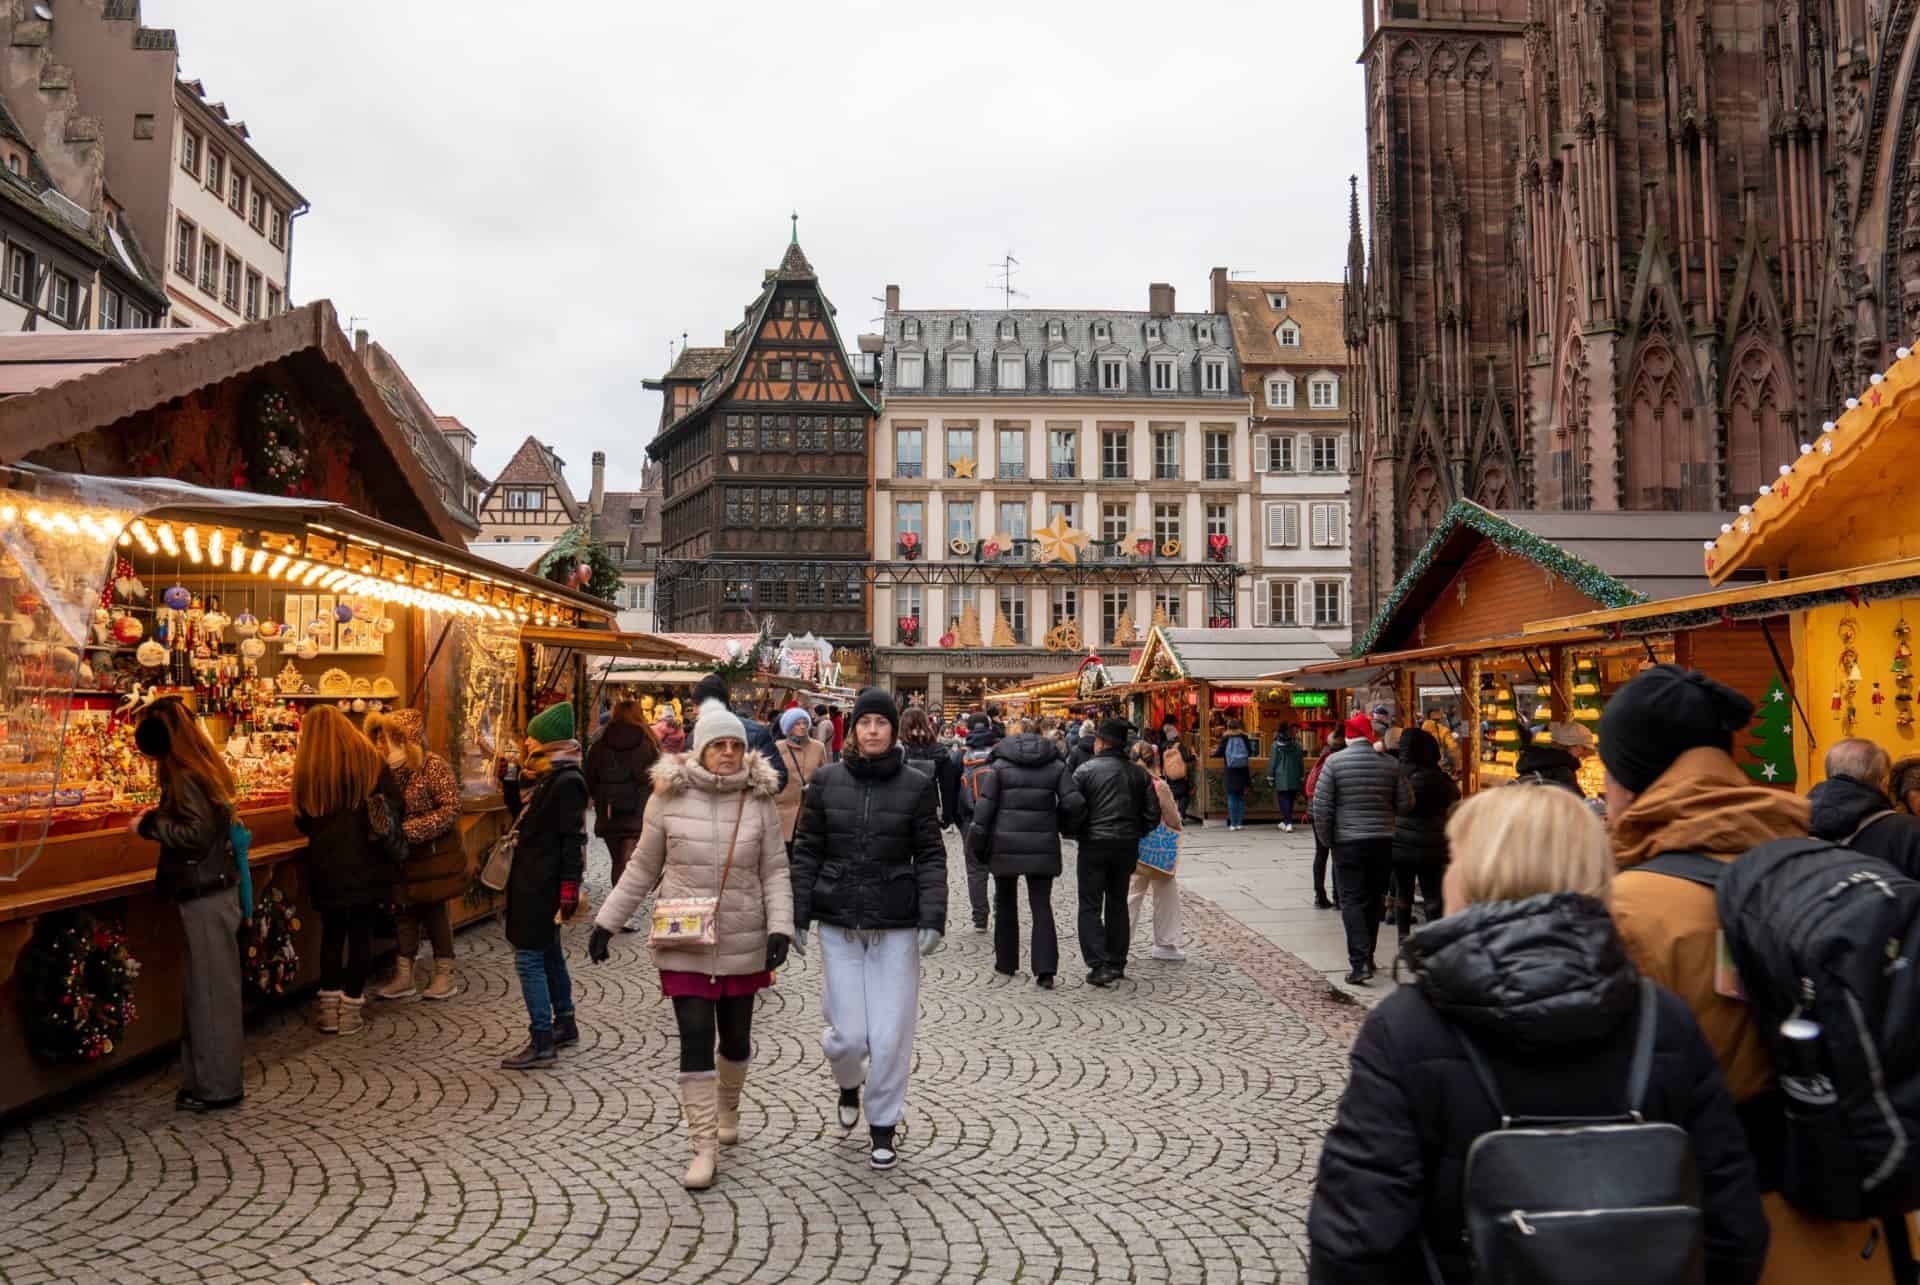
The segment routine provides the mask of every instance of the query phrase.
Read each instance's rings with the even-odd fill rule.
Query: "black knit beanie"
[[[716,700],[724,706],[731,707],[730,693],[726,682],[717,674],[710,674],[701,678],[694,687],[691,699],[692,708],[697,709],[708,700]]]
[[[1609,774],[1628,790],[1638,793],[1650,788],[1685,751],[1703,746],[1731,751],[1733,733],[1748,725],[1755,709],[1750,699],[1701,672],[1684,670],[1674,664],[1660,664],[1642,672],[1607,700],[1599,728],[1599,754]]]
[[[160,717],[149,715],[136,724],[135,743],[140,752],[150,758],[158,759],[167,755],[171,745],[171,737],[168,727]]]
[[[883,688],[867,687],[858,694],[852,710],[851,721],[855,726],[864,715],[877,714],[884,716],[897,734],[898,728],[898,710],[892,698]]]

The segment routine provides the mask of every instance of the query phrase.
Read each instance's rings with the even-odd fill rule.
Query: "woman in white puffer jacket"
[[[594,963],[605,962],[612,935],[633,916],[650,893],[659,901],[718,897],[714,945],[654,945],[663,994],[672,1000],[681,1038],[679,1088],[694,1155],[683,1182],[691,1190],[712,1185],[719,1145],[737,1142],[740,1099],[751,1051],[751,1022],[755,993],[772,984],[772,971],[784,963],[793,932],[792,893],[783,827],[775,804],[779,778],[765,758],[746,749],[744,724],[717,702],[708,702],[698,714],[691,753],[665,755],[652,769],[653,790],[641,835],[624,874],[599,912],[588,950]]]

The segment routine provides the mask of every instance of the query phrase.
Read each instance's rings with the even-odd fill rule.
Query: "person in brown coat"
[[[594,832],[607,846],[611,862],[610,887],[619,885],[632,852],[642,833],[645,813],[652,789],[651,772],[662,752],[638,699],[627,697],[615,702],[607,723],[585,757],[583,769],[595,811]]]
[[[1791,1206],[1769,1184],[1778,1169],[1778,1120],[1784,1108],[1765,1039],[1746,1004],[1716,990],[1719,926],[1714,890],[1681,878],[1635,868],[1665,853],[1697,853],[1730,862],[1761,843],[1808,833],[1809,803],[1789,792],[1754,784],[1730,757],[1734,734],[1749,723],[1754,708],[1747,698],[1705,675],[1659,664],[1642,673],[1611,697],[1601,718],[1599,754],[1606,769],[1607,814],[1619,873],[1612,886],[1611,911],[1630,955],[1641,971],[1688,1003],[1717,1058],[1755,1156],[1772,1240],[1761,1285],[1850,1285],[1894,1279],[1883,1236],[1873,1223],[1841,1223],[1814,1217]]]
[[[775,753],[783,759],[787,769],[785,782],[776,799],[784,837],[790,852],[805,788],[816,772],[830,761],[830,753],[826,745],[814,736],[812,718],[803,708],[796,706],[784,711],[779,720],[780,737],[775,741]]]
[[[588,949],[595,964],[608,959],[611,935],[627,922],[650,892],[660,902],[716,897],[714,944],[653,944],[663,994],[672,1001],[681,1041],[679,1086],[693,1157],[682,1183],[688,1189],[703,1189],[713,1183],[720,1145],[738,1141],[740,1100],[751,1052],[751,1022],[756,992],[772,984],[772,970],[783,966],[794,931],[793,896],[785,842],[774,801],[779,782],[770,762],[747,751],[743,721],[716,701],[703,706],[695,723],[691,754],[664,756],[652,770],[653,791],[641,837],[624,876],[600,910]]]
[[[459,835],[459,791],[456,776],[446,759],[423,748],[423,717],[418,710],[403,709],[387,714],[370,714],[363,729],[387,764],[404,796],[405,812],[402,827],[410,852],[395,881],[397,956],[393,981],[372,994],[377,1001],[422,997],[434,1001],[449,999],[456,993],[452,931],[447,901],[466,891],[467,857]],[[423,928],[430,941],[434,960],[431,981],[423,990],[415,990],[418,971],[415,960]]]

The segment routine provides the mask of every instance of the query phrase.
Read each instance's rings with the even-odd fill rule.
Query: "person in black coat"
[[[1131,728],[1123,719],[1111,718],[1098,725],[1095,756],[1071,775],[1062,806],[1063,831],[1077,836],[1078,932],[1091,986],[1108,987],[1124,977],[1130,944],[1130,920],[1126,906],[1128,887],[1137,862],[1140,840],[1160,823],[1158,800],[1147,772],[1127,757]]]
[[[1411,931],[1414,897],[1418,894],[1424,905],[1426,923],[1440,918],[1442,880],[1447,861],[1446,820],[1460,794],[1452,778],[1440,768],[1440,748],[1436,737],[1416,727],[1403,732],[1400,744],[1400,775],[1392,852],[1395,887],[1395,916],[1399,939],[1404,942]]]
[[[1486,791],[1458,809],[1449,827],[1453,856],[1446,880],[1447,916],[1413,934],[1404,954],[1414,984],[1398,987],[1369,1015],[1351,1053],[1351,1078],[1323,1147],[1309,1220],[1309,1279],[1316,1285],[1429,1285],[1428,1248],[1446,1285],[1463,1285],[1474,1278],[1463,1235],[1462,1185],[1470,1147],[1502,1122],[1468,1061],[1463,1041],[1470,1040],[1488,1063],[1507,1115],[1559,1119],[1621,1116],[1644,988],[1604,904],[1614,860],[1598,818],[1564,790]],[[1752,1160],[1718,1063],[1684,1000],[1654,987],[1657,1010],[1650,1080],[1641,1106],[1645,1120],[1677,1124],[1691,1136],[1700,1182],[1709,1285],[1751,1285],[1763,1270],[1769,1237]]]
[[[781,755],[777,754],[774,733],[766,723],[744,715],[739,715],[747,734],[746,744],[748,751],[762,754],[775,770],[780,789],[785,790],[787,783],[787,770]],[[708,700],[714,700],[731,709],[729,689],[724,679],[718,674],[708,674],[694,686],[690,706],[695,711]]]
[[[1092,757],[1095,737],[1092,719],[1081,720],[1074,736],[1070,737],[1065,764],[1069,776]]]
[[[1051,902],[1052,883],[1062,872],[1060,835],[1067,776],[1057,746],[1050,737],[1024,732],[1009,736],[992,750],[992,768],[981,781],[981,796],[966,840],[969,858],[987,865],[994,881],[994,943],[996,972],[1009,977],[1016,974],[1019,954],[1018,885],[1025,876],[1032,922],[1030,956],[1037,986],[1051,990],[1058,967],[1058,943]]]
[[[508,808],[517,816],[518,840],[507,886],[506,937],[515,952],[515,965],[530,1018],[528,1043],[501,1061],[502,1069],[529,1070],[555,1065],[559,1048],[578,1043],[579,1035],[569,973],[560,942],[559,925],[578,910],[586,841],[585,816],[590,800],[570,702],[548,707],[528,723],[525,758],[518,775],[502,782]]]
[[[840,1094],[838,1107],[841,1126],[850,1130],[860,1119],[864,1079],[873,1168],[890,1169],[896,1162],[895,1131],[903,1112],[918,1006],[920,958],[941,948],[946,924],[947,871],[938,815],[938,786],[932,777],[908,767],[897,741],[898,716],[889,694],[869,687],[857,696],[841,758],[816,772],[806,791],[790,861],[795,931],[791,949],[805,954],[807,929],[817,923],[826,977],[823,1003],[828,1029],[823,1042]]]
[[[901,741],[908,765],[934,778],[938,789],[940,826],[944,828],[958,824],[959,763],[951,752],[939,744],[936,726],[924,708],[912,707],[901,716]]]
[[[1809,834],[1885,860],[1910,877],[1920,879],[1920,818],[1898,811],[1890,795],[1892,766],[1889,754],[1874,742],[1850,737],[1835,743],[1824,760],[1827,779],[1814,786],[1807,797],[1811,806]]]
[[[291,789],[295,824],[308,841],[306,870],[311,898],[321,920],[319,1027],[323,1032],[351,1035],[363,1029],[364,989],[370,967],[372,938],[383,907],[392,901],[396,875],[407,853],[400,827],[405,815],[404,792],[372,743],[338,709],[322,703],[304,713],[296,752]]]

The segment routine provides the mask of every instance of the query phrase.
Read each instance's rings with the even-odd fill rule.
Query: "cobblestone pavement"
[[[0,1280],[7,1282],[275,1281],[1070,1281],[1287,1282],[1304,1280],[1304,1216],[1318,1140],[1336,1104],[1360,1011],[1330,995],[1322,977],[1207,903],[1187,898],[1188,963],[1152,963],[1137,940],[1129,979],[1107,993],[1086,987],[1076,956],[1071,860],[1055,894],[1064,963],[1056,992],[993,975],[989,939],[969,929],[961,864],[954,860],[950,947],[928,960],[901,1167],[883,1174],[867,1168],[863,1130],[843,1136],[819,1043],[817,954],[795,962],[761,1001],[740,1146],[724,1150],[719,1184],[690,1194],[676,1184],[686,1156],[674,1094],[674,1026],[640,937],[617,937],[611,965],[586,964],[583,926],[566,933],[584,1039],[554,1071],[513,1075],[495,1065],[524,1035],[524,1010],[498,928],[477,926],[457,939],[466,991],[453,1002],[370,1005],[370,1028],[358,1038],[323,1037],[290,1011],[250,1032],[244,1107],[202,1118],[174,1113],[169,1073],[122,1080],[0,1138]]]

